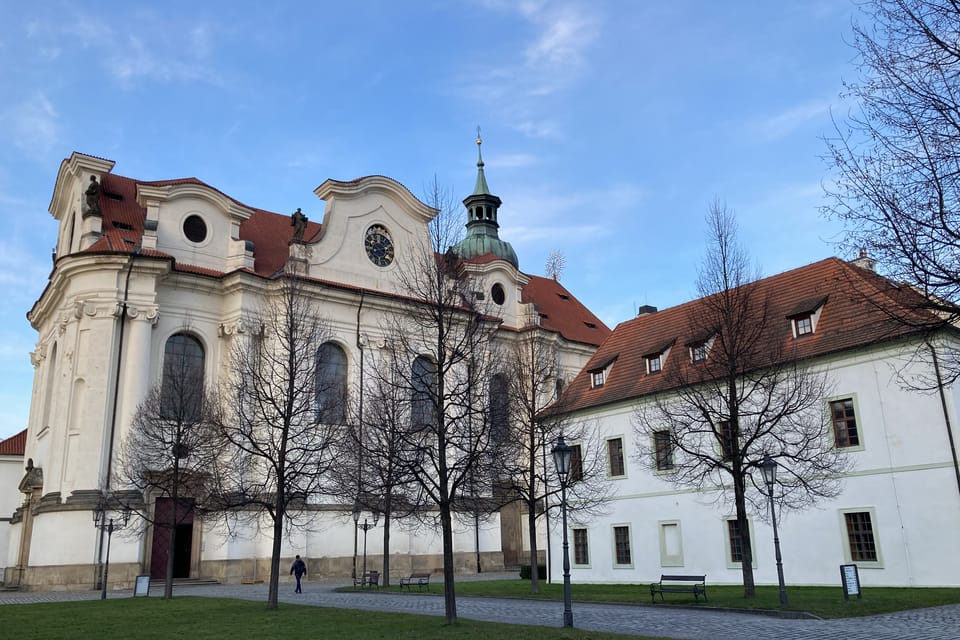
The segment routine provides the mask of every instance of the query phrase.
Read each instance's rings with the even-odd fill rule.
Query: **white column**
[[[120,394],[114,445],[114,451],[120,440],[125,434],[138,405],[144,400],[150,387],[151,355],[151,335],[153,326],[157,324],[158,312],[157,306],[141,306],[127,305],[126,327],[120,376],[121,376]]]

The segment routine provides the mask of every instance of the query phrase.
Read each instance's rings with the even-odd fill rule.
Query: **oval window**
[[[207,226],[203,219],[198,215],[190,215],[184,220],[183,227],[183,231],[187,239],[195,243],[201,243],[206,239],[207,233]]]
[[[498,283],[493,285],[491,291],[491,295],[494,302],[498,305],[502,305],[505,300],[505,293],[503,287]]]

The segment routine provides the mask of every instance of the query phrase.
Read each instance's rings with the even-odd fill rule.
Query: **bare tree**
[[[907,297],[900,305],[886,305],[872,289],[878,307],[897,314],[898,321],[932,332],[960,321],[960,41],[956,36],[960,17],[960,4],[955,0],[870,0],[860,4],[864,20],[854,24],[853,45],[859,55],[861,80],[845,84],[845,96],[858,102],[858,109],[836,125],[837,135],[827,140],[829,161],[836,172],[825,188],[831,201],[823,211],[845,222],[848,230],[840,246],[851,253],[860,249],[869,253],[888,276],[910,284],[923,295]],[[952,382],[960,375],[958,353],[948,353],[944,359]]]
[[[501,398],[491,397],[491,421],[494,432],[502,434],[502,441],[497,449],[500,459],[496,467],[502,475],[502,482],[510,487],[510,496],[522,503],[526,509],[531,571],[531,593],[539,593],[537,522],[553,502],[549,498],[560,491],[550,452],[561,432],[575,449],[574,468],[568,493],[568,499],[573,517],[585,518],[602,512],[612,485],[605,481],[605,461],[599,441],[588,438],[589,425],[561,415],[562,407],[556,400],[563,375],[557,335],[533,326],[525,329],[506,350],[500,376],[508,382]]]
[[[117,471],[120,484],[135,490],[137,500],[124,500],[124,507],[134,510],[143,520],[152,524],[155,537],[162,532],[168,537],[163,598],[172,598],[177,529],[179,525],[192,519],[194,512],[212,508],[209,498],[211,480],[220,464],[223,441],[210,414],[211,404],[207,397],[201,353],[197,360],[198,343],[193,343],[185,332],[171,337],[164,355],[162,381],[153,387],[134,415],[130,428],[119,447]],[[157,508],[163,498],[169,501],[169,509]]]
[[[441,211],[430,223],[428,235],[400,269],[398,277],[404,295],[403,311],[395,315],[386,335],[394,346],[396,379],[410,400],[410,425],[405,433],[407,462],[427,502],[437,509],[443,547],[445,615],[449,624],[457,619],[454,583],[453,518],[461,497],[476,477],[492,473],[484,469],[491,459],[492,443],[473,381],[488,379],[494,357],[492,339],[499,322],[486,314],[474,292],[479,290],[469,265],[460,260],[452,249],[459,237],[459,221],[455,217],[460,209],[435,181],[427,197],[428,203]]]
[[[229,444],[230,461],[218,479],[220,495],[233,514],[244,514],[259,524],[262,515],[269,517],[273,541],[268,598],[268,608],[277,608],[281,544],[284,533],[310,523],[315,512],[307,508],[309,499],[324,494],[345,427],[333,421],[342,419],[343,410],[318,406],[318,399],[330,395],[318,387],[317,364],[318,351],[329,335],[318,306],[297,276],[285,275],[276,281],[260,311],[248,320],[249,331],[237,335],[230,354],[229,376],[221,391],[219,425]]]
[[[370,365],[370,375],[366,378],[363,391],[364,407],[349,430],[349,437],[338,457],[343,472],[338,483],[338,492],[361,508],[382,514],[383,562],[381,573],[383,586],[389,586],[391,525],[394,520],[416,514],[423,507],[423,498],[420,486],[412,475],[414,466],[410,464],[411,452],[409,448],[410,394],[406,384],[408,377],[400,374],[396,365],[397,356],[387,344],[386,348],[375,354]]]
[[[748,505],[763,519],[765,500],[757,465],[767,454],[780,464],[777,499],[781,508],[798,509],[839,493],[838,475],[848,468],[848,459],[836,448],[823,406],[827,388],[827,376],[815,372],[789,352],[782,335],[782,318],[771,315],[768,292],[760,287],[750,269],[747,256],[737,241],[734,214],[716,202],[707,215],[710,245],[697,283],[702,299],[691,304],[688,333],[694,340],[688,345],[695,361],[664,372],[669,377],[668,391],[638,405],[633,418],[641,464],[665,472],[676,485],[717,491],[718,499],[734,503],[737,533],[742,551],[741,565],[745,598],[754,596],[754,588]]]

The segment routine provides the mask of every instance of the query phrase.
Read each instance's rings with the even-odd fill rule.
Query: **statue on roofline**
[[[302,243],[308,220],[307,216],[303,214],[299,206],[296,211],[291,216],[291,225],[293,228],[293,236],[291,242]]]
[[[87,213],[95,215],[102,215],[100,204],[101,185],[97,181],[96,176],[92,175],[90,177],[90,183],[85,192],[85,200],[87,207]]]

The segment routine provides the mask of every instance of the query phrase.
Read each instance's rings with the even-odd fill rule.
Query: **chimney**
[[[655,313],[658,311],[657,307],[650,305],[643,305],[638,308],[637,317]]]

